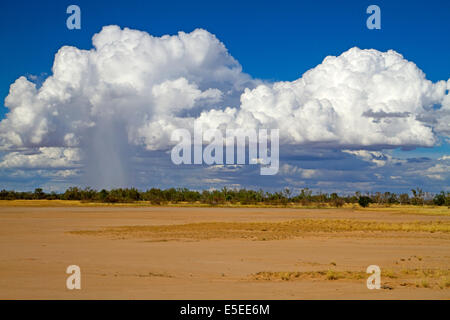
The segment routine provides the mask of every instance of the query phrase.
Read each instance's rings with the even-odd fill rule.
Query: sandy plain
[[[427,211],[388,209],[379,210],[371,209],[361,210],[351,209],[229,208],[95,206],[14,206],[2,201],[0,205],[0,299],[450,299],[450,210]],[[381,290],[369,290],[366,285],[366,268],[370,265],[377,265],[382,269]],[[81,290],[67,290],[66,285],[66,267],[77,264],[81,269]]]

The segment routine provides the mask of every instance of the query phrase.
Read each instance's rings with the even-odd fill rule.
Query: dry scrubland
[[[339,208],[260,207],[256,206],[226,207],[195,207],[189,204],[179,204],[153,208],[144,203],[106,205],[56,200],[17,200],[13,201],[0,201],[0,299],[37,298],[41,299],[124,298],[153,299],[347,299],[450,299],[450,210],[446,207],[432,207],[402,206],[361,208],[350,206]],[[80,265],[82,273],[82,290],[70,291],[65,288],[66,267],[72,264]],[[382,290],[367,290],[365,269],[372,263],[381,267]]]

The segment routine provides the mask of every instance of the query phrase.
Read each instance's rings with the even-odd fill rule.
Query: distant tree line
[[[141,201],[147,201],[153,204],[178,203],[182,202],[207,204],[211,205],[234,204],[249,205],[253,204],[286,205],[290,203],[305,205],[314,205],[318,206],[326,204],[336,207],[340,207],[347,203],[360,205],[367,208],[370,204],[389,205],[395,204],[410,205],[427,205],[450,206],[450,192],[441,191],[437,194],[426,193],[420,188],[412,189],[410,194],[405,193],[399,194],[389,192],[364,194],[357,192],[353,195],[341,196],[336,193],[321,193],[315,194],[307,188],[303,189],[295,195],[287,188],[279,192],[269,192],[244,189],[239,190],[224,188],[220,190],[210,190],[196,191],[183,188],[177,188],[163,189],[153,188],[145,191],[141,191],[135,188],[123,188],[108,190],[103,189],[99,191],[89,188],[70,187],[63,193],[50,192],[46,193],[41,188],[37,188],[32,192],[20,192],[4,190],[0,190],[0,200],[37,199],[58,200],[77,200],[85,202],[120,203],[127,203]]]

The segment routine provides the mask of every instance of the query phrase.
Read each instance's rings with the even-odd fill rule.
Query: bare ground
[[[450,215],[423,215],[412,212],[406,214],[399,211],[359,211],[348,209],[211,208],[114,207],[17,207],[1,206],[0,211],[0,299],[450,299],[450,246]],[[80,266],[82,274],[82,290],[66,290],[66,267],[74,264]],[[378,265],[383,271],[381,279],[383,290],[367,290],[365,269],[370,265]],[[314,227],[311,231],[301,221],[310,221]],[[366,223],[377,227],[373,229],[365,227]],[[329,230],[333,225],[340,226],[337,230]],[[260,236],[265,232],[270,232],[270,237]],[[408,225],[417,227],[401,229]]]

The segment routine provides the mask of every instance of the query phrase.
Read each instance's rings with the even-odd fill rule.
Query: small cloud
[[[201,180],[205,183],[209,184],[213,184],[226,183],[227,181],[228,180],[217,178],[209,178]]]

